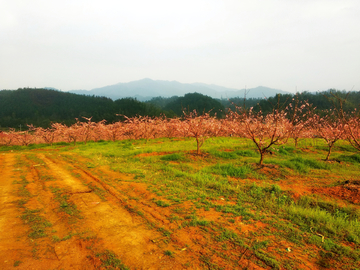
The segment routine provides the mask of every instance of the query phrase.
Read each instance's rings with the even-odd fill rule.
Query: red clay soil
[[[318,188],[314,188],[313,191],[315,193],[319,193],[325,196],[335,197],[352,203],[358,205],[360,205],[360,181],[347,181],[341,185],[333,187]]]
[[[190,202],[185,202],[169,207],[161,207],[156,204],[157,200],[167,201],[150,192],[146,184],[134,182],[132,176],[112,171],[106,167],[89,168],[85,165],[92,161],[73,154],[60,154],[56,152],[33,151],[31,156],[10,153],[0,154],[0,269],[107,269],[103,261],[109,251],[120,259],[122,263],[133,269],[271,269],[271,267],[258,260],[252,250],[231,243],[219,241],[215,239],[222,229],[230,229],[245,239],[255,241],[258,230],[271,230],[269,225],[260,221],[246,222],[241,218],[218,212],[213,209],[207,211],[197,208]],[[277,248],[283,250],[289,246],[295,251],[282,256],[294,261],[304,269],[315,269],[312,261],[289,243],[278,243],[274,241],[267,249],[272,250]],[[25,222],[21,217],[29,211],[46,220],[50,226],[43,228],[43,235],[39,237],[31,237],[32,225]],[[187,226],[183,224],[195,213],[198,218],[217,223],[217,229],[198,226]],[[219,197],[214,203],[220,205],[235,204]]]
[[[135,156],[138,157],[148,157],[153,156],[166,155],[171,154],[176,152],[152,152],[150,153],[142,153]]]
[[[199,269],[213,267],[214,263],[225,269],[233,269],[235,265],[217,255],[216,250],[221,250],[220,244],[215,241],[208,232],[198,227],[180,227],[186,216],[195,212],[191,203],[183,203],[178,214],[180,220],[170,221],[173,213],[170,208],[159,207],[153,202],[157,197],[148,191],[145,184],[130,182],[131,177],[104,168],[90,169],[83,165],[90,160],[80,161],[81,157],[66,158],[54,153],[44,153],[34,152],[37,159],[31,159],[25,156],[17,156],[13,152],[0,155],[1,188],[0,193],[0,269],[107,269],[101,260],[108,250],[117,255],[121,262],[131,269]],[[33,224],[28,224],[20,218],[27,212],[34,211],[38,217],[47,221],[48,227],[43,228],[44,235],[37,237],[30,237]],[[234,264],[238,265],[247,265],[251,269],[266,269],[255,265],[249,258],[253,254],[249,252]],[[219,220],[219,213],[212,211],[206,213],[201,211],[200,215],[209,220]],[[76,206],[76,211],[70,214],[61,210],[71,205]],[[59,196],[66,199],[65,204],[59,201]],[[24,204],[19,207],[19,200],[24,200]],[[233,250],[229,250],[227,255],[232,256]],[[19,157],[23,164],[18,165]],[[27,183],[20,184],[25,178]],[[27,195],[20,192],[26,190]]]
[[[57,157],[49,158],[41,154],[37,156],[44,161],[45,165],[35,164],[17,169],[15,165],[15,155],[11,154],[1,155],[1,191],[0,228],[1,232],[0,245],[0,269],[42,269],[101,269],[101,263],[96,254],[109,249],[119,256],[123,263],[133,269],[182,269],[181,265],[188,260],[186,256],[178,256],[174,258],[164,255],[164,251],[159,243],[152,240],[163,237],[160,232],[149,227],[147,223],[140,217],[130,212],[122,204],[122,200],[108,194],[103,202],[89,187],[90,182],[92,187],[103,188],[96,181],[80,170],[75,169],[68,171],[70,164],[61,162]],[[19,217],[24,210],[15,206],[17,201],[24,198],[16,195],[19,185],[12,183],[24,176],[29,183],[26,187],[32,196],[25,205],[26,209],[39,211],[39,215],[44,217],[53,225],[46,232],[48,236],[34,239],[28,236],[30,229]],[[69,197],[69,201],[75,205],[81,214],[75,218],[59,211],[59,206],[50,187],[58,187]],[[41,181],[43,175],[52,176],[52,181]],[[62,241],[53,241],[54,237],[58,239],[66,239]],[[75,235],[68,239],[65,238],[70,235]]]

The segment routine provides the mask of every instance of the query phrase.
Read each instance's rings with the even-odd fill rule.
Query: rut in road
[[[94,233],[96,237],[102,239],[102,243],[105,248],[113,251],[120,257],[123,263],[132,267],[142,269],[168,269],[169,267],[173,269],[182,269],[181,264],[175,259],[164,256],[164,252],[161,246],[153,240],[161,238],[162,234],[148,226],[149,224],[143,219],[134,213],[130,213],[122,205],[122,200],[116,190],[103,182],[91,173],[61,159],[48,155],[38,154],[39,158],[44,161],[47,168],[46,174],[51,176],[57,180],[46,183],[49,186],[56,186],[65,190],[79,210],[83,218],[81,225],[83,230],[87,229]],[[100,198],[95,193],[88,190],[97,186],[107,191],[105,200]]]
[[[14,262],[24,256],[29,256],[30,254],[29,250],[30,248],[29,244],[25,241],[26,237],[24,237],[23,232],[26,228],[23,223],[18,217],[20,214],[14,202],[19,198],[16,195],[16,189],[13,183],[16,179],[19,179],[19,172],[15,166],[16,161],[15,158],[15,154],[1,154],[0,157],[0,233],[0,265],[5,269],[12,266]]]

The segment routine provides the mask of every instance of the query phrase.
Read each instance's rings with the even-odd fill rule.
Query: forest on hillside
[[[295,97],[301,101],[308,101],[316,110],[320,111],[331,108],[331,100],[328,99],[334,95],[346,100],[344,107],[344,111],[350,111],[358,107],[360,103],[360,92],[349,92],[333,90],[317,93],[302,92],[296,95],[287,94],[270,97],[266,99],[246,99],[242,97],[227,99],[216,99],[197,93],[190,93],[182,97],[175,96],[170,98],[156,97],[146,102],[141,102],[132,98],[126,98],[114,100],[105,97],[81,95],[46,89],[42,89],[22,88],[17,90],[4,90],[0,91],[0,129],[5,130],[9,128],[21,129],[26,129],[28,125],[31,125],[45,128],[51,126],[51,123],[62,123],[66,125],[71,125],[75,123],[77,119],[84,121],[84,117],[88,118],[92,117],[92,121],[97,122],[104,120],[109,124],[127,119],[125,117],[143,116],[156,117],[163,115],[169,118],[176,117],[181,117],[184,111],[191,111],[195,110],[199,113],[208,112],[215,114],[220,118],[224,117],[228,108],[234,110],[235,106],[244,106],[247,108],[254,107],[254,111],[262,110],[265,113],[269,112],[274,108],[274,104],[279,104],[285,108]]]
[[[0,91],[0,129],[15,128],[20,130],[20,125],[25,130],[29,124],[45,128],[51,126],[51,123],[62,123],[68,125],[74,124],[76,120],[85,121],[83,117],[88,118],[92,117],[92,121],[97,122],[105,120],[108,124],[127,119],[125,117],[143,116],[156,117],[163,115],[170,117],[181,116],[183,109],[190,110],[204,111],[207,112],[211,110],[219,114],[225,111],[224,107],[216,100],[204,95],[195,93],[186,95],[185,97],[177,97],[173,99],[169,99],[172,103],[167,102],[168,107],[164,107],[148,102],[141,102],[132,98],[126,98],[114,100],[105,97],[81,95],[46,89],[36,89],[27,88],[15,90],[6,90]]]
[[[114,101],[105,97],[90,96],[80,95],[53,90],[25,88],[27,89],[9,90],[0,91],[0,128],[5,128],[10,127],[19,129],[20,125],[25,128],[29,124],[33,124],[34,126],[47,127],[56,122],[70,125],[76,122],[76,118],[81,120],[85,117],[92,117],[93,121],[100,121],[105,119],[108,124],[122,119],[121,115],[126,115],[130,117],[137,115],[159,116],[165,112],[153,105],[144,103],[131,98],[122,99]]]

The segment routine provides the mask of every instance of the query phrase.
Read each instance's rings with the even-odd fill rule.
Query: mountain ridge
[[[89,90],[69,90],[70,93],[90,95],[103,96],[110,98],[114,100],[129,97],[136,98],[141,101],[147,101],[154,97],[162,97],[183,96],[188,93],[198,93],[219,99],[238,97],[244,97],[245,93],[247,98],[261,98],[273,96],[277,94],[292,94],[282,90],[261,86],[249,89],[239,89],[229,88],[212,84],[198,83],[181,83],[176,81],[154,80],[147,78],[126,83],[119,83]]]

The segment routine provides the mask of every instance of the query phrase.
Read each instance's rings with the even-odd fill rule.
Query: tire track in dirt
[[[63,160],[54,158],[48,155],[39,154],[38,156],[42,159],[49,168],[48,172],[57,180],[52,183],[60,186],[68,190],[72,200],[76,205],[84,218],[81,222],[82,227],[90,229],[96,237],[102,239],[102,243],[105,248],[113,251],[118,255],[122,262],[131,268],[140,269],[183,269],[182,264],[175,258],[164,255],[164,250],[151,240],[163,237],[159,232],[147,227],[147,223],[143,219],[138,216],[128,212],[121,204],[122,201],[113,188],[104,183],[90,172],[80,168],[75,165]],[[88,193],[84,193],[85,189],[90,189],[80,182],[84,181],[93,185],[98,185],[103,188],[108,192],[107,201],[102,201],[94,192]],[[67,169],[74,168],[71,174]],[[72,174],[79,174],[79,178],[73,176]]]
[[[30,233],[38,229],[38,224],[31,224],[35,219],[45,217],[47,220],[52,219],[59,223],[59,218],[51,207],[51,202],[52,195],[42,187],[44,186],[33,166],[29,166],[28,160],[22,155],[20,159],[16,161],[17,155],[6,153],[0,157],[0,171],[1,175],[0,180],[0,228],[1,232],[0,237],[0,270],[12,269],[27,270],[50,269],[95,269],[88,266],[86,255],[84,257],[76,258],[77,254],[84,253],[79,245],[74,240],[66,241],[54,244],[50,237],[51,231],[55,227],[46,228],[44,236],[31,237]],[[66,260],[60,261],[58,254],[59,249],[66,250],[68,256]],[[33,216],[23,220],[24,214],[28,215],[32,210]],[[19,200],[23,201],[20,207]]]
[[[208,258],[212,258],[217,257],[217,250],[223,250],[215,240],[212,229],[209,229],[196,226],[182,226],[182,221],[187,220],[189,215],[193,215],[196,207],[191,203],[179,204],[181,214],[176,211],[176,215],[181,217],[181,221],[170,221],[174,212],[171,207],[159,207],[155,201],[164,199],[148,191],[147,184],[129,181],[129,177],[112,171],[105,167],[91,170],[97,175],[97,181],[103,182],[99,178],[106,177],[110,175],[115,179],[123,177],[125,181],[121,181],[110,188],[117,193],[123,207],[132,211],[140,210],[143,214],[142,217],[161,231],[163,230],[167,233],[171,233],[171,236],[162,236],[151,241],[169,250],[173,251],[178,262],[178,268],[182,264],[183,268],[196,269],[208,268],[212,270],[215,266],[208,262]],[[73,165],[81,171],[85,172],[87,160],[77,158],[77,163]],[[226,269],[234,269],[234,265],[226,261],[224,262],[221,258],[217,258],[216,261]],[[244,256],[241,263],[251,268],[248,269],[265,269],[254,265]],[[247,249],[247,256],[252,256],[252,252]],[[85,174],[91,174],[89,171]],[[209,215],[204,218],[208,219]],[[68,159],[66,156],[67,161],[73,158]],[[220,216],[218,212],[216,216]]]
[[[89,161],[78,157],[76,159],[77,163],[72,166],[94,179],[98,182],[102,182],[102,186],[107,186],[112,181],[107,177],[112,176],[113,179],[126,178],[118,183],[113,182],[110,188],[116,194],[120,204],[126,209],[133,212],[140,210],[144,219],[159,230],[165,232],[167,236],[162,235],[158,238],[151,240],[166,249],[176,253],[177,267],[184,268],[199,269],[205,267],[213,268],[213,265],[207,265],[207,258],[216,257],[215,253],[219,243],[215,241],[210,228],[209,232],[206,228],[187,226],[183,227],[181,222],[174,222],[170,220],[173,213],[172,207],[158,207],[154,201],[163,199],[148,191],[146,184],[129,181],[129,177],[115,172],[103,167],[91,170],[91,172],[84,169]],[[180,204],[180,208],[184,208],[181,214],[177,211],[177,215],[182,216],[181,220],[185,219],[196,211],[192,203]],[[234,265],[230,265],[226,262],[220,263],[221,259],[219,263],[227,266],[223,269],[233,269]],[[251,264],[251,262],[244,257],[241,263]],[[248,269],[262,269],[264,268],[253,266]],[[63,157],[67,162],[73,158]],[[105,183],[99,179],[105,179]]]
[[[146,185],[142,183],[124,182],[110,186],[112,179],[119,179],[117,173],[104,170],[86,170],[81,162],[73,164],[71,160],[65,159],[46,154],[38,153],[35,158],[41,159],[45,166],[38,166],[37,161],[27,158],[27,162],[33,164],[26,169],[27,178],[30,183],[26,186],[33,195],[25,206],[29,209],[41,209],[41,213],[53,224],[52,229],[57,233],[49,234],[47,238],[35,239],[39,247],[37,252],[38,260],[31,255],[31,246],[24,248],[27,253],[26,260],[16,269],[45,269],[49,268],[66,269],[99,269],[101,263],[95,254],[108,249],[116,253],[125,265],[133,269],[182,269],[186,268],[199,269],[206,265],[199,260],[200,257],[209,258],[215,256],[215,261],[222,260],[214,253],[216,244],[211,239],[211,233],[195,227],[189,227],[181,228],[181,224],[170,222],[168,218],[171,214],[170,208],[163,208],[157,207],[154,201],[159,198],[147,190]],[[59,204],[55,200],[50,187],[59,187],[69,196],[69,200],[77,206],[83,218],[78,220],[76,224],[68,224],[66,217],[59,212]],[[91,189],[97,186],[107,191],[106,200],[101,200]],[[72,233],[76,235],[70,239],[53,243],[50,236],[58,236],[62,238]],[[84,233],[92,239],[96,239],[96,245],[90,247],[88,242],[79,236]],[[143,217],[133,212],[137,209],[145,212]],[[163,253],[171,250],[175,256],[168,256]],[[163,232],[171,232],[171,236],[165,236]],[[223,268],[231,269],[234,265]]]
[[[54,200],[54,196],[46,186],[47,183],[42,180],[40,172],[36,170],[31,161],[26,154],[21,155],[20,159],[16,160],[17,155],[8,153],[0,155],[0,228],[1,232],[0,237],[0,270],[13,269],[27,270],[50,269],[98,269],[96,264],[91,264],[89,257],[94,256],[94,252],[86,248],[94,242],[71,236],[76,227],[68,224],[58,212]],[[32,220],[38,218],[45,218],[53,224],[49,227],[45,229],[45,235],[38,237],[31,237],[29,233],[34,232],[32,226],[38,226],[38,224],[32,224]],[[35,210],[34,215],[31,219],[22,220],[21,217],[30,212]],[[57,236],[61,236],[59,240],[53,241],[52,236]],[[20,199],[22,201],[21,206],[17,203]]]
[[[23,260],[32,256],[31,251],[31,247],[27,239],[26,231],[29,229],[27,227],[19,217],[21,214],[16,205],[16,201],[20,199],[16,194],[17,192],[17,186],[13,182],[20,179],[21,170],[16,168],[15,169],[16,159],[16,155],[14,154],[7,153],[0,156],[0,233],[0,265],[1,269],[13,269],[15,262]],[[20,267],[19,269],[24,269]]]

